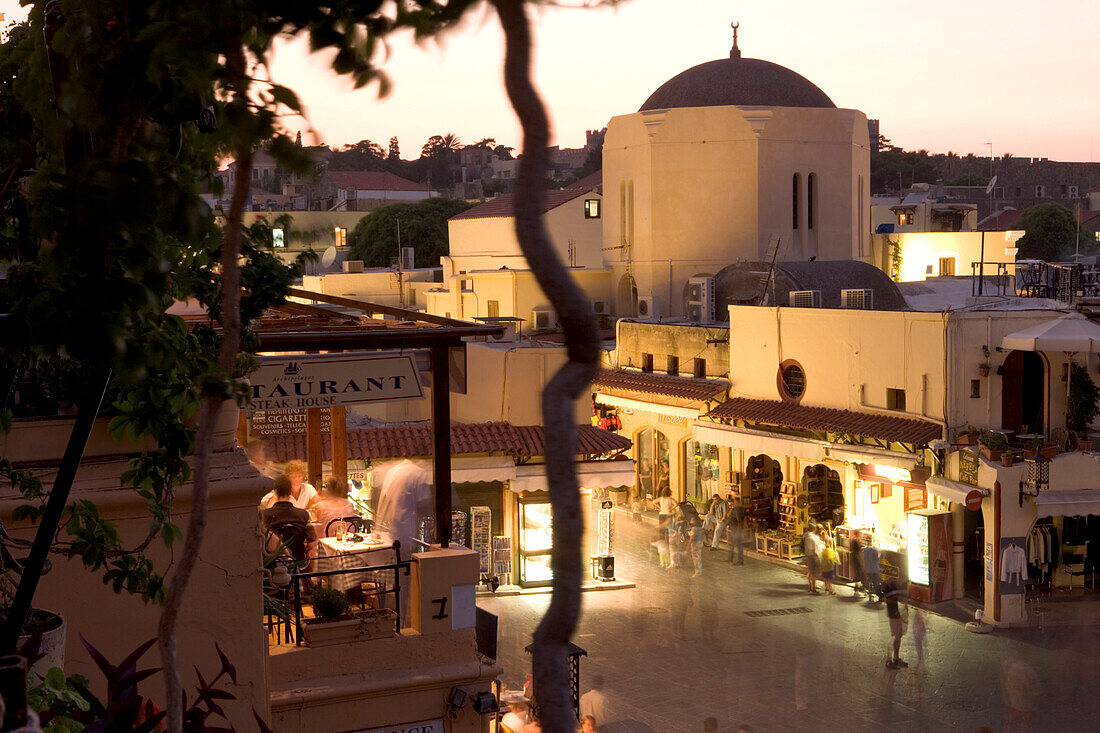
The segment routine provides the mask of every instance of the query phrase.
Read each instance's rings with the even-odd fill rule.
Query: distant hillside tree
[[[1015,228],[1024,230],[1026,234],[1017,241],[1018,259],[1039,259],[1049,261],[1071,259],[1080,243],[1080,254],[1095,254],[1098,248],[1095,237],[1085,230],[1079,232],[1075,216],[1071,210],[1059,203],[1044,203],[1030,207],[1023,212]]]
[[[396,160],[400,159],[400,150],[398,138],[395,136],[391,136],[389,143],[387,159],[392,160]]]
[[[373,171],[382,170],[385,157],[383,148],[378,144],[366,139],[357,143],[346,145],[338,150],[334,150],[329,162],[329,169],[335,171]]]
[[[400,247],[415,247],[415,266],[420,267],[439,267],[440,257],[448,253],[448,219],[470,208],[472,204],[461,200],[442,198],[434,198],[418,202],[394,204],[375,209],[362,218],[349,235],[350,259],[362,259],[366,267],[389,267],[399,254],[398,235],[398,222],[400,222]]]

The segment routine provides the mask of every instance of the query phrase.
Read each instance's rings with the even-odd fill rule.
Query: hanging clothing
[[[1003,549],[1001,560],[1001,567],[1000,580],[1018,585],[1023,584],[1027,579],[1026,555],[1025,550],[1014,543]]]

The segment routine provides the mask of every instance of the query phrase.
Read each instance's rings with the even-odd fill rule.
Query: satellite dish
[[[326,268],[331,267],[335,262],[337,255],[337,251],[335,246],[329,246],[322,255],[321,260],[321,264]]]
[[[995,174],[990,180],[985,190],[985,192],[987,195],[991,193],[997,181],[997,177]]]

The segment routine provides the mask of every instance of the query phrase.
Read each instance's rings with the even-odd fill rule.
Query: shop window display
[[[552,529],[552,519],[551,506],[548,500],[536,501],[521,500],[519,505],[520,537],[519,553],[520,557],[520,584],[524,586],[548,585],[552,581],[551,560],[550,554],[552,545],[551,533]]]
[[[685,496],[687,500],[707,504],[714,493],[721,493],[719,446],[698,441],[688,440],[683,443],[683,456]]]
[[[842,483],[837,472],[822,464],[817,464],[804,468],[802,483],[807,499],[807,513],[809,518],[819,523],[829,522],[834,527],[844,524],[845,504]]]
[[[654,499],[662,488],[670,488],[669,457],[669,445],[667,437],[659,431],[647,428],[639,432],[635,440],[636,466],[639,490],[642,499]]]

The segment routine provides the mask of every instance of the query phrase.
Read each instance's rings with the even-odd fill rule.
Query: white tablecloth
[[[333,537],[319,538],[316,566],[318,572],[394,564],[397,560],[396,554],[392,548],[393,539],[389,533],[380,532],[375,534],[380,540],[355,542],[341,541]],[[362,583],[375,583],[381,591],[384,586],[393,586],[393,570],[337,574],[322,578],[323,584],[335,589],[343,591],[358,587]]]

